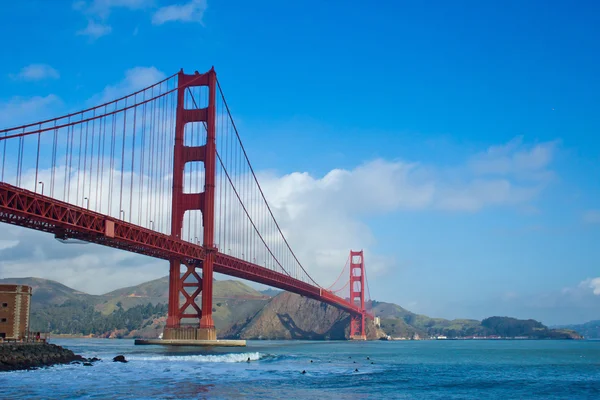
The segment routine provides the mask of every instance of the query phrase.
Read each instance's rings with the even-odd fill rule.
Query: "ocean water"
[[[541,399],[600,399],[600,341],[454,341],[336,342],[270,341],[249,341],[247,348],[203,350],[195,348],[173,348],[157,346],[135,346],[131,340],[85,339],[51,340],[86,357],[96,356],[103,359],[90,368],[79,365],[58,366],[32,371],[18,371],[0,374],[0,399],[64,399],[68,398],[97,399],[193,399],[202,398],[295,399]],[[125,364],[112,362],[112,357],[121,353],[130,361]]]

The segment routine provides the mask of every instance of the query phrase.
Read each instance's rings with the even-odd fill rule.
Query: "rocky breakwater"
[[[74,362],[88,363],[93,360],[88,360],[81,356],[73,353],[72,351],[57,345],[45,343],[2,343],[0,346],[0,372],[7,371],[30,369],[61,364],[66,364]]]

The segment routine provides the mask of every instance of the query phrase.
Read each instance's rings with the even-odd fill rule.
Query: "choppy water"
[[[87,357],[97,356],[104,360],[91,367],[77,365],[59,366],[33,371],[20,371],[0,374],[0,399],[27,398],[53,399],[74,398],[163,398],[167,399],[206,398],[252,398],[271,399],[294,398],[345,399],[574,399],[600,399],[600,341],[427,341],[405,342],[329,342],[249,341],[248,347],[235,351],[228,349],[205,351],[188,348],[168,348],[156,346],[134,346],[130,340],[74,339],[52,341]],[[123,353],[130,363],[112,363],[112,356]]]

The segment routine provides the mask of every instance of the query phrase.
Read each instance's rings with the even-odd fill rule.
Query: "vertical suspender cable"
[[[51,159],[52,165],[51,174],[50,193],[50,197],[54,197],[55,175],[56,168],[57,146],[57,136],[58,130],[54,129],[53,137],[52,156],[52,161]],[[56,127],[56,119],[54,122],[54,126]]]
[[[94,155],[95,133],[96,121],[94,118],[92,125],[92,136],[91,140],[90,161],[89,182],[88,197],[88,206],[91,201],[92,197],[91,195],[92,191],[93,173],[93,159]],[[94,108],[93,116],[95,117],[96,110]],[[97,193],[95,193],[95,197],[97,197]],[[94,205],[94,209],[95,211],[95,207]]]
[[[121,165],[120,184],[119,207],[119,218],[121,218],[121,212],[123,209],[122,205],[123,201],[123,192],[124,172],[125,154],[126,132],[127,110],[123,111],[123,127],[122,142]],[[125,107],[127,107],[127,102],[128,98],[125,98]],[[126,216],[123,216],[124,221]]]
[[[34,186],[34,192],[37,193],[38,181],[39,162],[40,152],[40,143],[41,135],[42,134],[38,133],[37,138],[37,146],[36,165],[35,175]],[[38,128],[41,129],[41,123]]]

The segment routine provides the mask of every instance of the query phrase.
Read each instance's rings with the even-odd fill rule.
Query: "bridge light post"
[[[86,209],[90,210],[89,209],[89,199],[88,197],[84,197],[84,201],[86,201]]]
[[[153,227],[154,221],[152,220],[148,221],[150,222],[150,229],[153,230],[154,228]]]
[[[42,189],[41,187],[41,194],[43,197],[44,193],[44,182],[40,181],[39,180],[38,184],[41,185]]]
[[[125,214],[124,210],[120,210],[120,214],[119,214],[121,219],[124,220]]]

